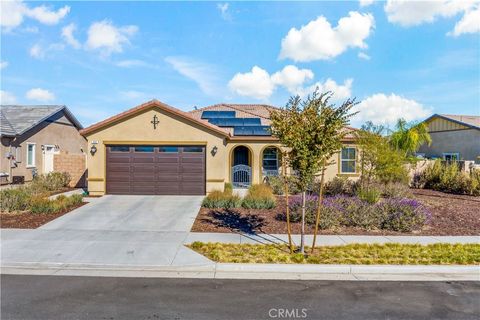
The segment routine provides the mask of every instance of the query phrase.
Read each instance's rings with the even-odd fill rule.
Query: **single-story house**
[[[475,161],[480,164],[480,116],[462,115],[434,114],[423,122],[427,124],[432,141],[431,146],[424,145],[419,148],[417,154],[426,158],[440,158],[444,160],[460,160]]]
[[[0,105],[0,129],[1,141],[0,150],[1,160],[0,175],[3,183],[20,183],[24,181],[30,181],[35,174],[44,174],[54,171],[71,173],[72,179],[71,186],[85,186],[85,175],[86,165],[85,152],[87,145],[86,139],[78,132],[83,128],[79,122],[65,105],[41,105],[37,106],[23,105]]]
[[[216,189],[223,190],[225,183],[231,183],[237,188],[244,188],[263,181],[266,176],[279,174],[281,169],[279,149],[281,146],[278,140],[270,135],[268,128],[270,124],[270,111],[276,108],[272,106],[253,104],[218,104],[185,112],[155,100],[143,104],[81,130],[81,134],[88,140],[88,190],[92,195],[113,194],[162,194],[185,195],[195,194],[202,195]],[[346,128],[349,132],[345,139],[345,147],[326,172],[328,180],[337,175],[358,176],[356,161],[357,155],[352,128]]]

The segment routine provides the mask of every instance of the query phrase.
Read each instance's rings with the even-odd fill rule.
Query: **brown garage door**
[[[146,195],[150,194],[165,195],[205,195],[205,146],[107,146],[106,185],[108,194],[133,194]]]

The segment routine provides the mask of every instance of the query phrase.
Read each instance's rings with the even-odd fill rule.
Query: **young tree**
[[[368,189],[373,181],[377,180],[384,183],[400,181],[407,179],[407,171],[404,165],[407,161],[404,153],[392,147],[389,138],[384,135],[386,131],[385,127],[376,125],[368,121],[360,130],[356,132],[357,140],[360,150],[360,168],[362,176],[362,185]]]
[[[340,140],[345,133],[344,126],[348,123],[348,119],[353,115],[348,113],[355,103],[353,100],[348,100],[338,108],[328,103],[332,95],[330,92],[320,94],[316,91],[302,102],[299,96],[290,98],[285,108],[271,112],[271,131],[273,136],[277,137],[286,148],[290,166],[296,173],[296,182],[302,194],[302,207],[300,252],[304,254],[305,240],[305,214],[306,194],[308,187],[313,181],[318,172],[322,171],[328,158],[341,148]],[[323,192],[323,182],[321,188]],[[320,201],[319,208],[322,206]]]

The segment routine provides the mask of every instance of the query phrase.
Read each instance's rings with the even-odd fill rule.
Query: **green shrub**
[[[64,195],[60,195],[54,199],[50,199],[41,197],[33,197],[29,206],[30,212],[36,214],[43,214],[56,213],[64,211],[77,206],[81,204],[83,200],[83,195],[76,194],[68,197]]]
[[[445,192],[460,194],[465,194],[477,196],[480,195],[480,173],[474,169],[469,174],[461,171],[457,163],[442,163],[442,161],[438,159],[433,164],[429,166],[417,177],[415,177],[414,182],[417,186],[429,189]]]
[[[357,192],[358,197],[362,200],[368,202],[369,204],[373,204],[377,203],[380,199],[382,192],[375,186],[370,186],[366,187],[361,187]]]
[[[241,206],[241,198],[233,193],[225,191],[223,192],[219,190],[214,190],[207,195],[204,199],[202,203],[202,207],[211,208],[223,208],[227,209],[232,208],[237,208]]]
[[[31,202],[29,206],[29,211],[34,214],[46,214],[53,213],[55,209],[57,209],[54,205],[54,201],[50,200],[47,198],[37,197],[31,198]]]
[[[242,202],[242,207],[250,209],[269,209],[274,208],[276,204],[276,200],[271,188],[271,187],[265,184],[255,184],[250,187],[247,194]]]
[[[386,184],[382,186],[381,191],[382,189],[382,196],[386,198],[410,198],[412,197],[412,193],[408,185],[404,183],[396,182],[392,182]]]
[[[233,185],[230,183],[225,183],[224,188],[224,192],[227,193],[232,194],[233,192]]]
[[[64,173],[60,172],[49,172],[51,173],[36,176],[32,181],[30,186],[36,193],[40,193],[51,192],[59,191],[68,186],[71,180],[71,178],[69,174],[65,172]]]
[[[31,197],[31,193],[29,189],[25,187],[20,187],[16,188],[11,188],[0,191],[0,195],[1,211],[11,212],[16,211],[22,211],[27,209],[29,205]]]
[[[356,190],[357,186],[355,182],[345,177],[334,177],[333,179],[325,184],[325,195],[335,196],[336,195],[347,195],[351,196],[355,195]],[[316,191],[317,193],[319,189],[317,186]]]
[[[269,185],[275,195],[283,195],[285,190],[285,181],[288,181],[288,188],[289,194],[294,195],[300,193],[297,182],[297,178],[292,176],[288,177],[276,176],[270,176],[265,180],[267,181],[267,185]]]

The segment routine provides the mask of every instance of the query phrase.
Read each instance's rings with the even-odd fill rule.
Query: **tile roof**
[[[270,116],[270,112],[276,110],[280,110],[279,108],[271,105],[259,104],[237,104],[221,103],[196,109],[189,112],[196,118],[201,119],[203,111],[236,111],[236,117],[243,118],[260,118],[262,125],[271,125]],[[348,132],[344,139],[350,140],[355,138],[354,133],[357,129],[350,127],[344,127]],[[233,135],[233,128],[223,128],[226,129]],[[246,137],[238,137],[244,139]]]
[[[61,105],[0,105],[0,118],[1,122],[0,129],[0,134],[3,136],[11,136],[20,135],[29,130],[50,117],[63,110],[74,124],[80,129],[83,127],[81,125],[65,106]]]
[[[437,114],[433,116],[429,118],[429,119],[435,116],[439,116],[449,120],[455,121],[455,122],[466,125],[470,127],[474,127],[480,129],[480,116],[464,115],[457,115],[441,114]]]

